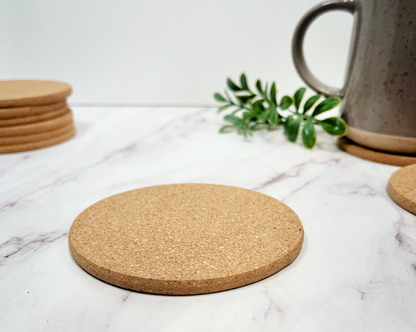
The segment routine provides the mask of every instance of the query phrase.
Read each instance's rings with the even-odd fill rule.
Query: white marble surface
[[[69,142],[42,150],[0,156],[0,331],[8,331],[216,331],[326,331],[331,332],[354,331],[416,331],[416,217],[395,205],[386,192],[387,179],[398,168],[362,160],[339,151],[334,144],[334,138],[318,134],[318,146],[311,151],[285,141],[282,133],[261,132],[250,142],[235,134],[219,135],[217,131],[222,121],[213,109],[142,109],[76,108],[74,113],[79,134]],[[305,244],[299,256],[289,267],[266,279],[241,288],[214,294],[176,297],[136,293],[106,284],[85,273],[73,260],[68,250],[67,237],[72,220],[88,206],[105,197],[131,189],[154,185],[179,182],[216,183],[242,187],[259,191],[283,201],[299,215],[305,228]]]

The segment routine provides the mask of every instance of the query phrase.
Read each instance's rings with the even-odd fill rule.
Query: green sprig
[[[311,113],[313,107],[322,96],[320,95],[315,95],[309,98],[304,104],[302,110],[301,103],[307,88],[299,88],[292,97],[286,95],[281,98],[280,103],[278,103],[276,83],[264,84],[258,79],[256,82],[257,93],[252,91],[249,86],[246,75],[243,73],[240,77],[239,85],[229,78],[227,80],[227,85],[234,98],[224,89],[224,95],[217,93],[214,94],[214,99],[222,104],[219,108],[219,113],[227,109],[232,113],[225,116],[224,120],[229,123],[220,129],[220,133],[230,132],[234,130],[248,137],[252,136],[254,131],[262,129],[273,130],[280,126],[284,126],[284,133],[290,142],[296,142],[301,131],[303,145],[307,148],[312,149],[316,143],[316,134],[315,125],[320,125],[324,131],[331,135],[340,136],[346,134],[347,126],[341,118],[337,117],[332,117],[320,120],[315,117],[334,108],[339,104],[340,99],[335,97],[326,98],[317,105]],[[293,105],[295,110],[289,109]],[[280,113],[279,109],[286,112]]]

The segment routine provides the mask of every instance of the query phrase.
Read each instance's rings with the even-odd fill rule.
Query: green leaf
[[[219,108],[218,111],[219,112],[221,112],[231,106],[233,105],[229,104],[226,104],[228,105],[225,105]]]
[[[316,142],[316,132],[314,127],[313,118],[309,118],[304,127],[302,133],[302,138],[303,144],[305,147],[310,149],[313,148]]]
[[[240,79],[241,85],[244,90],[249,90],[249,89],[246,76],[244,73],[242,73]]]
[[[217,100],[219,102],[227,102],[227,101],[221,94],[217,93],[215,93],[214,96],[215,100]]]
[[[261,125],[263,124],[254,124],[256,125],[252,125],[250,128],[249,126],[250,130],[255,131],[259,130],[261,129]]]
[[[219,131],[219,133],[226,133],[231,132],[226,130],[230,129],[235,129],[235,126],[233,125],[225,125],[227,126],[223,126]]]
[[[284,134],[287,135],[287,129],[292,121],[293,121],[293,116],[290,116],[286,118],[283,125],[284,125]]]
[[[262,96],[265,97],[263,98],[267,100],[268,98],[267,94],[268,88],[268,83],[266,82],[264,90],[262,94]]]
[[[277,112],[276,107],[272,107],[268,116],[268,122],[273,125],[277,125],[279,121],[279,116]]]
[[[297,115],[293,116],[289,116],[287,120],[285,120],[289,123],[285,124],[285,132],[290,142],[295,142],[297,139],[302,118],[301,116],[295,116]]]
[[[259,80],[257,80],[256,83],[256,87],[257,89],[260,93],[261,94],[263,93],[261,81]]]
[[[317,105],[313,112],[312,116],[316,116],[322,113],[332,109],[338,105],[340,101],[340,99],[336,97],[332,97],[323,101]]]
[[[242,95],[236,96],[238,95],[234,96],[240,101],[240,104],[245,105],[249,100],[253,99],[256,95],[252,94],[248,95]]]
[[[228,88],[229,86],[230,90],[235,91],[240,91],[243,89],[241,88],[235,84],[232,80],[228,78],[227,80]]]
[[[271,110],[270,108],[262,112],[261,113],[258,117],[259,120],[266,122],[268,121],[269,115]]]
[[[337,117],[331,117],[324,120],[318,122],[324,130],[326,132],[331,135],[336,136],[340,136],[345,134],[347,130],[347,126],[346,124],[341,118]]]
[[[311,109],[313,105],[318,101],[321,96],[322,95],[317,95],[310,97],[306,102],[303,109],[303,113],[304,115],[307,111]]]
[[[270,90],[270,99],[276,106],[277,104],[276,96],[277,92],[277,91],[275,82],[273,82],[273,83]]]
[[[253,135],[252,131],[251,130],[248,126],[249,125],[244,125],[246,126],[242,126],[242,129],[244,136],[248,138]]]
[[[247,111],[243,113],[243,119],[246,120],[247,123],[251,121],[251,119],[255,118],[255,117],[254,113],[250,111]]]
[[[227,97],[229,102],[232,104],[234,104],[234,103],[229,94],[227,91],[227,90],[224,89],[224,92]]]
[[[242,119],[234,115],[230,114],[228,116],[227,114],[224,118],[225,121],[235,123],[235,124],[242,123]]]
[[[294,102],[296,110],[299,110],[299,107],[304,95],[306,88],[299,88],[295,93],[294,98]]]
[[[293,101],[291,97],[286,95],[282,98],[280,103],[280,107],[282,110],[286,110],[287,109],[292,105]]]
[[[263,100],[258,100],[253,104],[253,108],[254,110],[262,112],[265,111],[265,108],[263,104]]]

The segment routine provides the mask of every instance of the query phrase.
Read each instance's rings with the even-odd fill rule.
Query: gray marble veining
[[[235,134],[218,135],[221,119],[213,109],[89,108],[74,108],[78,134],[74,139],[61,145],[36,151],[0,156],[0,331],[9,331],[292,331],[416,331],[416,217],[395,205],[386,192],[387,179],[398,168],[362,160],[338,151],[331,136],[320,134],[314,151],[305,150],[300,144],[288,143],[281,133],[260,132],[251,142]],[[298,214],[305,228],[305,243],[299,257],[288,267],[267,279],[238,289],[207,295],[174,297],[136,293],[106,284],[85,273],[72,259],[67,244],[67,235],[72,222],[85,208],[99,200],[114,194],[141,187],[179,182],[216,183],[254,189],[283,201]]]

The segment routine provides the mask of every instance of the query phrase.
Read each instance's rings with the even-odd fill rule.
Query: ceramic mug
[[[380,150],[399,153],[416,154],[416,0],[346,0],[344,1],[329,1],[317,5],[304,16],[298,25],[294,35],[292,49],[295,66],[306,84],[316,91],[326,96],[337,96],[342,99],[341,108],[343,118],[348,124],[347,136],[355,142],[368,147]],[[340,89],[328,86],[315,78],[306,65],[303,50],[303,41],[307,28],[320,15],[331,10],[344,10],[354,15],[354,29],[347,76],[344,87]]]

